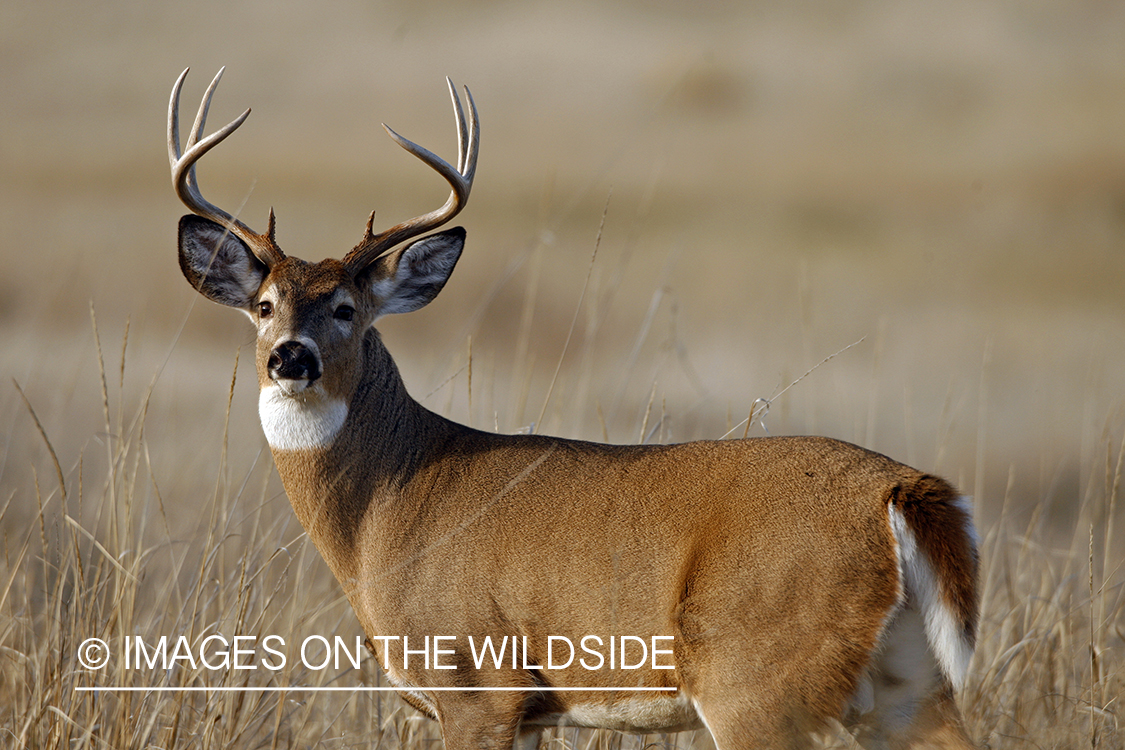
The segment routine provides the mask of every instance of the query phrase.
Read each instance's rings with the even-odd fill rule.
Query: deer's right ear
[[[250,310],[268,270],[243,241],[215,222],[193,215],[184,215],[179,222],[179,261],[182,272],[191,285],[207,298],[217,303],[245,310]]]

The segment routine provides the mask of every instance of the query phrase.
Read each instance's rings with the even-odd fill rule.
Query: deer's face
[[[447,79],[458,132],[457,167],[386,128],[397,143],[439,173],[451,186],[450,196],[442,207],[376,234],[372,211],[362,240],[342,259],[310,263],[286,256],[275,241],[272,209],[266,234],[259,234],[203,197],[196,178],[196,161],[245,122],[249,110],[215,133],[203,137],[207,113],[222,70],[208,87],[186,142],[181,146],[179,131],[179,100],[187,69],[175,83],[169,103],[168,148],[172,179],[176,192],[193,213],[180,219],[179,256],[182,273],[197,290],[213,301],[243,310],[257,326],[257,368],[261,393],[259,409],[266,435],[275,450],[315,448],[330,444],[345,420],[358,384],[374,373],[364,373],[364,342],[368,329],[380,315],[416,310],[427,303],[443,288],[463,248],[465,233],[461,227],[433,234],[395,250],[390,249],[445,224],[465,206],[473,182],[479,143],[479,125],[475,105],[467,88],[468,118],[452,82]]]
[[[348,398],[356,382],[363,332],[375,321],[375,301],[369,290],[360,287],[339,261],[332,259],[313,264],[288,257],[268,273],[262,283],[249,314],[257,327],[256,363],[261,390],[276,389],[284,396],[308,398],[317,396]]]
[[[459,228],[437,233],[379,258],[357,271],[335,258],[312,264],[295,257],[284,257],[269,268],[258,259],[243,242],[212,221],[189,215],[180,220],[180,265],[188,281],[207,298],[244,311],[257,327],[256,365],[260,390],[259,410],[269,443],[276,449],[313,448],[329,444],[345,421],[351,401],[360,383],[372,374],[365,371],[364,336],[380,315],[418,310],[436,296],[447,280],[463,248],[464,231]]]

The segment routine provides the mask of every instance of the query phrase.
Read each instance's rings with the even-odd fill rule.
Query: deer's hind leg
[[[809,721],[809,717],[785,712],[753,701],[701,700],[696,699],[695,704],[697,712],[712,736],[718,750],[756,750],[760,748],[775,748],[779,750],[807,750],[812,744],[812,732],[817,723]]]
[[[739,644],[727,641],[728,648],[713,650],[724,658],[705,659],[693,669],[686,686],[698,715],[711,734],[719,750],[759,750],[764,747],[779,750],[804,750],[812,745],[812,733],[823,728],[827,717],[815,697],[818,680],[801,667],[775,660],[758,658]],[[804,684],[794,685],[793,674],[802,674],[796,681]]]
[[[518,745],[516,740],[531,739],[528,735],[520,735],[520,723],[525,695],[519,692],[465,692],[439,702],[437,710],[445,750],[510,750],[527,747],[522,740]]]

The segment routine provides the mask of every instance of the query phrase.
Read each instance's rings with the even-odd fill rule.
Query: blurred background
[[[612,441],[667,440],[720,436],[824,358],[862,339],[773,401],[763,426],[773,434],[818,432],[852,440],[948,476],[980,496],[983,515],[1006,495],[1044,500],[1063,518],[1087,479],[1078,467],[1125,418],[1125,6],[1111,2],[605,2],[84,3],[49,0],[0,8],[0,205],[4,266],[0,285],[5,453],[3,483],[25,480],[30,421],[10,379],[18,380],[68,464],[96,436],[99,399],[91,304],[110,360],[117,362],[128,320],[125,391],[140,393],[155,379],[149,437],[181,446],[214,440],[237,348],[245,370],[234,395],[232,441],[259,450],[249,327],[240,316],[196,297],[176,268],[175,226],[184,210],[170,189],[165,148],[166,99],[177,74],[191,65],[183,108],[192,112],[213,73],[228,66],[210,115],[212,131],[251,106],[249,122],[200,163],[203,194],[261,231],[273,205],[282,249],[307,259],[340,256],[359,240],[370,209],[384,226],[429,210],[445,199],[443,181],[387,139],[380,121],[452,160],[456,141],[443,75],[471,87],[483,120],[480,166],[470,206],[457,220],[469,230],[468,247],[450,285],[427,310],[380,324],[414,395],[456,418],[504,431],[526,429],[543,415],[540,431]],[[204,444],[168,460],[168,482],[215,457]]]
[[[1114,721],[1082,707],[1117,702],[1125,672],[1097,661],[1125,639],[1119,537],[1113,531],[1125,428],[1125,4],[1103,0],[678,2],[216,2],[37,1],[0,4],[0,352],[0,527],[4,546],[0,625],[10,732],[23,739],[50,705],[63,705],[74,726],[117,727],[107,743],[139,743],[128,704],[111,721],[101,703],[74,692],[70,641],[97,627],[152,634],[239,627],[229,604],[245,595],[240,571],[289,559],[306,574],[285,586],[288,609],[259,604],[270,627],[357,630],[315,552],[284,558],[300,532],[277,480],[257,421],[252,329],[241,315],[203,300],[183,280],[176,262],[176,222],[184,210],[170,187],[165,141],[168,94],[178,74],[191,66],[182,104],[187,122],[215,71],[228,66],[211,111],[211,132],[252,106],[250,120],[199,164],[203,194],[261,232],[272,205],[283,250],[310,260],[342,255],[359,240],[371,209],[384,227],[437,207],[448,192],[442,180],[386,137],[380,121],[452,161],[457,143],[443,76],[471,87],[482,119],[481,156],[471,201],[456,221],[468,228],[468,246],[449,285],[427,309],[379,323],[413,395],[432,409],[478,427],[624,442],[814,433],[850,440],[950,478],[975,497],[986,546],[986,621],[969,713],[976,735],[1001,739],[1040,731],[1012,705],[1034,706],[1039,728],[1057,725],[1058,697],[1083,721]],[[224,711],[187,713],[182,695],[150,736],[169,748],[181,718],[211,733]],[[74,589],[92,559],[137,599]],[[214,605],[165,621],[182,607],[184,590],[222,580]],[[85,596],[90,610],[67,629],[60,613]],[[342,732],[334,704],[311,736]],[[1008,650],[1046,644],[1016,671]],[[274,727],[274,704],[263,705],[261,727]],[[1007,669],[1012,698],[996,687]]]

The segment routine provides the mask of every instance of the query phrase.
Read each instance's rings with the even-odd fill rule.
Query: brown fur
[[[875,649],[886,617],[895,605],[899,582],[886,513],[887,501],[900,503],[921,544],[934,560],[947,553],[951,569],[973,571],[971,547],[940,546],[967,519],[952,505],[948,485],[864,449],[823,438],[774,438],[659,446],[614,446],[542,437],[493,435],[450,423],[411,401],[375,331],[366,337],[367,372],[378,373],[378,384],[363,387],[338,441],[324,452],[275,452],[277,464],[298,515],[337,574],[369,635],[560,635],[625,633],[675,636],[674,671],[645,673],[529,673],[508,669],[474,674],[476,684],[519,685],[536,676],[550,685],[630,684],[671,685],[698,700],[712,730],[733,737],[798,738],[842,713]],[[613,702],[612,694],[560,693],[513,710],[526,727],[584,704]],[[467,703],[481,710],[478,721],[502,707],[452,693],[433,693],[437,706]],[[414,671],[405,677],[418,686],[448,685],[454,672]],[[401,663],[401,650],[390,648],[391,664]]]
[[[829,719],[857,713],[861,688],[897,699],[891,718],[907,726],[873,726],[868,736],[894,747],[969,747],[945,676],[920,644],[926,641],[903,573],[889,507],[900,510],[946,600],[971,640],[976,620],[976,557],[969,520],[948,484],[859,447],[824,438],[772,438],[656,446],[616,446],[538,436],[494,435],[449,422],[411,399],[373,324],[380,314],[418,309],[441,291],[462,250],[464,230],[442,231],[380,258],[366,256],[446,220],[464,204],[475,167],[476,110],[461,138],[474,149],[459,177],[445,174],[455,193],[445,208],[376,236],[369,225],[363,244],[347,258],[312,264],[280,253],[270,228],[265,259],[243,241],[264,237],[225,229],[226,214],[206,203],[184,176],[196,157],[172,161],[178,190],[199,218],[181,221],[179,258],[186,277],[204,296],[247,312],[258,327],[257,360],[264,424],[287,493],[298,518],[343,587],[383,668],[410,704],[440,722],[446,749],[507,748],[556,723],[648,732],[685,730],[706,723],[721,749],[801,746]],[[468,637],[528,641],[527,664],[543,665],[548,635],[580,642],[587,636],[671,637],[670,669],[596,670],[511,666],[472,668]],[[445,645],[452,670],[426,669],[418,654],[405,666],[403,639],[415,648],[438,635],[457,637]],[[434,692],[438,688],[507,687],[512,692]],[[624,691],[636,687],[676,689],[669,693]],[[614,688],[607,693],[560,688]],[[182,76],[173,92],[172,120]]]

